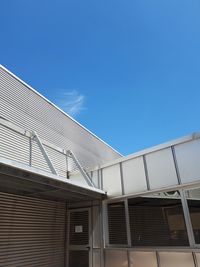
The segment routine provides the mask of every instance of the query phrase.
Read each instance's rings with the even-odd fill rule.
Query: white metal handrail
[[[24,137],[28,148],[28,152],[26,160],[29,166],[32,166],[32,162],[33,150],[32,148],[33,142],[36,142],[41,154],[43,157],[51,173],[56,174],[54,175],[59,175],[58,171],[55,166],[53,161],[49,156],[47,150],[46,152],[45,146],[59,153],[65,157],[67,163],[71,159],[76,167],[83,177],[89,186],[95,187],[92,181],[89,176],[80,163],[74,154],[71,150],[66,150],[58,147],[52,144],[45,140],[40,139],[39,134],[34,131],[28,131],[0,117],[0,126],[3,133],[3,128],[10,129],[11,133],[15,133],[15,137],[13,140],[9,140],[9,136],[6,136],[1,133],[0,138],[0,155],[2,155],[2,151],[4,150],[3,156],[10,159],[15,160],[19,152],[19,157],[21,152],[17,150],[15,146],[19,146],[18,142],[21,142],[16,138],[20,135]],[[66,166],[66,174],[67,178],[70,178],[70,171],[68,166]],[[11,153],[9,149],[13,151]],[[23,163],[25,162],[20,162]]]

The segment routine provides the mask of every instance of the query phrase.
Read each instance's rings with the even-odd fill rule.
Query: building
[[[141,267],[200,267],[200,137],[198,133],[147,149],[125,157],[70,117],[1,65],[0,70],[0,267],[7,267]]]

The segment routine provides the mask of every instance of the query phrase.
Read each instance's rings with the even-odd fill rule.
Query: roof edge
[[[55,104],[48,99],[32,87],[17,76],[13,73],[7,69],[7,68],[0,64],[0,68],[1,68],[17,80],[24,85],[34,92],[36,94],[42,98],[51,105],[62,113],[74,122],[79,126],[90,134],[101,142],[103,143],[112,150],[116,153],[121,157],[123,157],[123,155],[106,142],[99,137],[84,126],[78,122],[78,121],[73,118],[68,114],[65,112]]]
[[[96,170],[105,168],[122,162],[148,154],[161,150],[166,148],[190,141],[198,139],[200,139],[200,132],[194,132],[192,134],[175,139],[159,144],[154,146],[137,151],[121,158],[110,161],[107,163],[97,166],[95,168],[88,170],[90,171],[94,171]]]

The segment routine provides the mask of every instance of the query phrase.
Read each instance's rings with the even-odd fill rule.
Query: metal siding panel
[[[162,188],[163,187],[176,185],[178,184],[178,180],[177,176],[174,162],[172,152],[170,148],[166,148],[146,155],[145,158],[146,156],[147,169],[150,187],[152,189]]]
[[[178,167],[181,181],[182,183],[186,183],[195,181],[200,179],[200,140],[195,140],[186,143],[180,144],[175,146],[175,150]]]
[[[146,177],[144,167],[143,159],[142,157],[138,157],[138,158],[133,159],[122,162],[123,178],[124,184],[124,188],[125,194],[137,193],[138,192],[145,191],[147,190]]]
[[[60,176],[65,177],[67,177],[67,162],[66,155],[63,154],[49,147],[45,146],[44,147],[56,170]]]
[[[43,267],[47,266],[52,267],[64,267],[65,250],[64,246],[65,240],[65,204],[63,203],[56,202],[33,198],[20,196],[0,192],[0,238],[1,242],[0,259],[0,266],[16,267],[17,266],[23,267],[28,266],[36,267],[37,266]]]
[[[176,252],[159,252],[160,262],[161,267],[195,267],[192,253]]]
[[[105,267],[128,267],[128,262],[127,251],[115,250],[105,250]]]
[[[120,166],[119,164],[115,164],[117,165],[110,166],[103,169],[103,190],[107,192],[108,194],[108,196],[117,196],[122,195],[121,177],[120,170]]]
[[[0,115],[26,129],[36,131],[40,137],[60,147],[72,150],[84,167],[92,167],[120,157],[120,155],[79,125],[56,108],[21,82],[15,78],[4,69],[0,68]]]
[[[32,141],[32,153],[31,166],[36,167],[34,168],[38,168],[47,172],[51,172],[51,171],[41,151],[36,141]]]
[[[1,135],[0,142],[0,156],[26,164],[29,164],[30,153],[29,140],[28,138],[8,129],[2,125],[0,125],[0,137]]]
[[[158,267],[157,263],[157,259],[156,254],[155,252],[149,252],[131,251],[130,253],[129,251],[130,266],[128,267]]]

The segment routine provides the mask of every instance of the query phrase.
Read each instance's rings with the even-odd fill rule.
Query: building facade
[[[111,147],[66,114],[28,85],[2,66],[0,66],[0,248],[0,267],[31,267],[36,266],[47,267],[200,267],[200,134],[197,133],[124,157]]]

